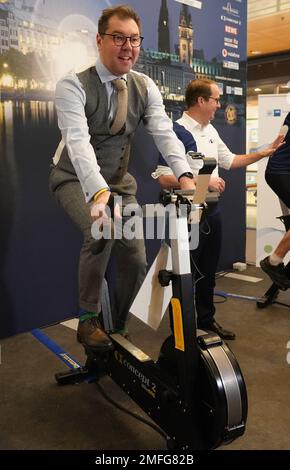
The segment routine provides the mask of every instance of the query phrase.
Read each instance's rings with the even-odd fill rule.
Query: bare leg
[[[290,230],[288,230],[283,237],[274,251],[275,254],[279,257],[283,259],[287,253],[290,249]]]

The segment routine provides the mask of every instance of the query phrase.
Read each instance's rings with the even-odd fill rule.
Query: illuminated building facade
[[[193,60],[193,29],[191,15],[188,10],[188,5],[182,4],[180,13],[179,26],[179,50],[180,62],[188,65],[192,68]]]

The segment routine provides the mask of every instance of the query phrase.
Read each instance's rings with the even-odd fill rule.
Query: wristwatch
[[[193,174],[189,172],[184,172],[186,173],[181,174],[178,179],[178,181],[183,177],[187,177],[191,179],[193,179]]]

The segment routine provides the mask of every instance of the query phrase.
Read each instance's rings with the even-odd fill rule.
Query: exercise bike
[[[290,305],[284,303],[277,300],[280,290],[286,290],[280,288],[277,284],[273,283],[272,284],[262,297],[257,300],[256,304],[259,309],[263,309],[273,304],[278,304],[290,308]],[[281,220],[284,224],[286,233],[290,228],[290,217],[289,210],[285,204],[280,200],[280,203],[283,215],[276,218]],[[285,267],[285,270],[288,278],[290,279],[290,260]]]
[[[208,206],[205,200],[209,177],[215,165],[212,160],[199,156],[205,163],[199,174],[196,191],[187,191],[175,190],[163,193],[162,202],[168,209],[171,226],[175,236],[171,240],[172,270],[160,270],[158,278],[162,286],[172,285],[172,298],[170,304],[170,315],[172,334],[163,342],[157,362],[121,335],[113,333],[109,334],[115,349],[111,352],[99,355],[87,349],[86,366],[55,375],[59,385],[79,382],[92,375],[99,377],[109,375],[145,412],[163,431],[167,437],[167,449],[193,450],[214,449],[223,444],[229,443],[244,434],[247,417],[247,395],[245,383],[237,361],[227,345],[213,332],[196,329],[196,323],[188,237],[184,238],[183,234],[188,232],[188,211],[201,213]],[[109,310],[108,296],[104,296],[102,308]]]

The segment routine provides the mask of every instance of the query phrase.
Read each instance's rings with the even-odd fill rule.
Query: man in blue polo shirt
[[[283,136],[279,135],[272,144],[262,151],[245,155],[237,155],[231,152],[222,140],[216,130],[210,123],[220,105],[220,95],[218,85],[212,80],[192,80],[187,87],[185,97],[187,109],[175,125],[175,131],[184,144],[187,152],[193,149],[217,160],[217,166],[210,179],[209,190],[217,191],[221,193],[225,190],[225,181],[218,175],[218,166],[227,169],[238,168],[246,166],[272,154],[283,143]],[[214,317],[215,313],[214,298],[215,277],[221,246],[221,216],[218,203],[207,212],[206,219],[202,224],[198,248],[191,252],[193,271],[195,278],[199,279],[195,286],[195,301],[197,313],[197,321],[198,327],[208,329],[215,332],[223,339],[235,339],[235,333],[227,330],[217,323]],[[173,187],[178,187],[178,181],[161,157],[159,164],[152,176],[157,178],[162,187],[166,188]],[[195,178],[198,172],[192,167],[192,172]],[[203,276],[201,279],[200,272]]]

